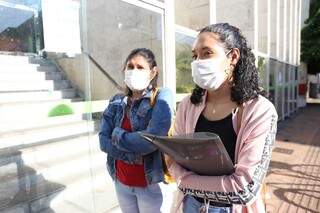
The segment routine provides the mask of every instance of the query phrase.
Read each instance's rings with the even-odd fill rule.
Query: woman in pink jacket
[[[197,212],[255,212],[260,213],[265,211],[260,191],[265,176],[267,172],[271,157],[272,147],[275,140],[277,120],[277,113],[272,103],[262,96],[263,92],[259,86],[259,77],[255,62],[255,57],[248,45],[246,40],[239,29],[226,23],[207,26],[200,31],[192,51],[194,60],[191,64],[193,79],[196,85],[191,95],[183,99],[178,108],[176,117],[175,130],[175,135],[197,132],[213,132],[218,134],[222,140],[235,166],[234,174],[221,176],[201,176],[185,169],[169,158],[168,167],[171,174],[176,181],[179,189],[172,210],[176,212],[182,211],[186,213]]]

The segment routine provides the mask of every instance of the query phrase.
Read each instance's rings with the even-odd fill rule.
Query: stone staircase
[[[66,77],[51,61],[32,56],[18,56],[0,55],[0,212],[12,213],[49,212],[105,212],[117,206],[117,202],[112,183],[105,167],[106,155],[99,150],[98,139],[94,121],[87,119],[84,113],[76,110],[71,114],[59,116],[48,117],[51,110],[60,105],[70,105],[79,103],[83,101],[79,92]]]

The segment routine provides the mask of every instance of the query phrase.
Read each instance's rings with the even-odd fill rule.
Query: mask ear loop
[[[225,54],[226,56],[227,58],[228,56],[232,51],[234,49],[232,48]]]

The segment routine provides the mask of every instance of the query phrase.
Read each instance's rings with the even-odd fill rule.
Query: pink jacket
[[[207,198],[208,199],[228,203],[233,205],[233,212],[261,213],[265,211],[264,204],[260,193],[261,185],[268,169],[271,158],[272,147],[275,140],[277,125],[277,113],[272,103],[264,97],[260,96],[258,98],[249,101],[243,104],[243,108],[240,129],[237,131],[237,109],[233,116],[233,125],[235,132],[238,132],[235,153],[235,171],[232,175],[216,176],[201,176],[186,170],[174,162],[169,168],[169,171],[177,183],[178,187],[174,203],[172,207],[172,212],[182,212],[182,207],[184,195],[189,194]],[[205,106],[205,100],[197,106],[191,103],[190,96],[186,96],[179,105],[176,118],[174,135],[193,133],[198,119]]]

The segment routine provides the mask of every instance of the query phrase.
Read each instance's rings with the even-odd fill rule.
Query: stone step
[[[6,134],[10,132],[19,131],[25,131],[34,128],[44,127],[49,126],[58,125],[62,125],[66,123],[70,123],[84,120],[84,118],[82,114],[71,114],[73,115],[68,115],[51,117],[34,119],[26,119],[26,120],[22,122],[18,122],[14,120],[10,120],[5,122],[1,122],[0,125],[0,135],[2,134]]]
[[[73,159],[75,156],[79,156],[86,152],[87,154],[92,150],[92,152],[103,154],[99,149],[98,134],[94,133],[90,134],[89,133],[82,136],[78,136],[71,139],[66,139],[52,143],[48,143],[19,149],[0,150],[0,165],[4,165],[9,164],[13,162],[17,163],[26,164],[32,167],[43,165],[50,165],[53,163],[57,163],[57,159],[63,159],[60,161],[67,161],[67,158]],[[89,144],[88,141],[95,141]]]
[[[29,64],[1,64],[0,70],[0,74],[2,72],[19,73],[24,72],[24,73],[41,72],[56,72],[59,70],[53,65],[47,65]]]
[[[38,67],[37,66],[37,71],[52,72],[58,72],[58,70],[55,66],[51,65],[42,65]]]
[[[66,89],[61,89],[60,91],[62,95],[62,98],[68,99],[72,99],[77,98],[79,97],[78,90],[75,88],[68,88]]]
[[[7,122],[16,121],[25,121],[29,119],[36,119],[34,120],[44,119],[48,118],[52,112],[54,110],[58,108],[62,114],[60,114],[57,111],[56,114],[51,114],[51,116],[55,116],[68,114],[77,114],[82,113],[73,106],[76,103],[81,103],[79,102],[72,102],[72,99],[59,99],[61,100],[56,100],[39,102],[35,101],[36,102],[28,102],[10,103],[0,104],[0,116],[2,122],[7,121]],[[67,113],[63,114],[63,110]]]
[[[0,135],[0,149],[9,150],[15,149],[14,150],[32,146],[37,145],[49,143],[76,136],[82,134],[86,134],[94,131],[94,121],[80,121],[76,122],[43,127],[42,128],[38,128],[27,130],[22,130],[11,132],[4,133]]]
[[[12,64],[14,65],[19,64],[24,65],[31,64],[46,65],[50,65],[54,64],[50,61],[52,60],[42,58],[35,56],[24,56],[8,55],[0,54],[0,63],[3,64]]]
[[[20,92],[4,93],[0,93],[0,106],[1,104],[10,103],[16,103],[36,101],[42,101],[57,100],[62,99],[62,92],[60,91],[33,91],[29,92]]]
[[[12,103],[31,102],[39,102],[48,101],[59,100],[63,98],[68,99],[77,99],[78,97],[77,90],[73,88],[69,88],[67,89],[62,89],[59,91],[31,91],[11,92],[0,92],[0,105],[6,103]]]
[[[93,212],[91,202],[93,202],[93,196],[92,191],[97,192],[96,196],[103,200],[100,205],[100,210],[96,212],[105,212],[108,208],[116,206],[117,204],[112,182],[106,170],[105,165],[106,156],[98,148],[97,135],[93,135],[90,141],[95,142],[88,144],[88,137],[80,137],[76,139],[66,140],[44,145],[19,150],[15,157],[10,158],[10,161],[0,161],[0,165],[3,165],[3,169],[4,173],[0,187],[4,193],[1,200],[0,210],[8,211],[30,212],[48,212],[48,210],[54,210],[54,212],[84,212]],[[29,208],[29,211],[24,210]]]
[[[106,169],[104,163],[105,157],[102,152],[89,152],[90,148],[87,142],[85,137],[83,141],[84,141],[87,149],[80,151],[74,151],[76,153],[64,152],[64,146],[63,149],[58,151],[66,154],[61,157],[56,157],[53,159],[36,161],[32,162],[26,162],[21,158],[17,161],[9,161],[9,164],[2,164],[1,168],[3,172],[0,176],[1,177],[1,181],[0,185],[4,188],[5,187],[7,192],[10,192],[10,189],[14,189],[16,186],[32,184],[39,185],[45,184],[43,180],[50,180],[50,182],[59,182],[57,183],[67,182],[68,179],[75,179],[80,176],[89,176],[90,172],[89,169],[99,172]],[[52,151],[50,152],[46,150],[42,152],[44,152],[48,155],[53,155]],[[37,156],[38,151],[34,151],[32,156]],[[31,167],[35,172],[29,172]],[[10,160],[17,160],[10,157]],[[39,179],[39,175],[41,175],[42,179]],[[68,143],[68,140],[63,142]]]
[[[27,91],[46,91],[50,90],[53,91],[54,89],[54,81],[50,80],[46,80],[42,81],[36,81],[38,82],[30,81],[7,81],[1,82],[0,87],[0,92],[8,92]]]
[[[71,84],[69,80],[51,80],[37,79],[39,80],[25,79],[25,80],[18,78],[20,79],[10,80],[11,81],[0,80],[0,92],[9,92],[14,91],[12,92],[19,91],[27,91],[32,90],[30,91],[44,90],[48,90],[53,87],[53,90],[58,90],[72,88]]]
[[[7,55],[1,54],[0,57],[0,64],[21,64],[23,65],[28,64],[30,63],[29,58],[29,56],[19,56]]]
[[[53,64],[49,59],[45,59],[36,57],[37,58],[33,57],[30,57],[29,59],[29,63],[32,64],[47,65],[53,65]]]
[[[52,80],[62,80],[63,78],[63,76],[61,72],[22,72],[24,71],[17,72],[13,72],[7,71],[9,72],[0,72],[0,80],[1,82],[6,81],[29,81],[33,81]]]
[[[56,80],[58,81],[54,81],[54,90],[59,90],[72,88],[71,84],[69,80]]]

